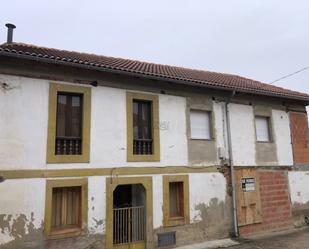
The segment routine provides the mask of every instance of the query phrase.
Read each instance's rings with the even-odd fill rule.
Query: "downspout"
[[[229,104],[231,100],[235,95],[237,90],[233,90],[233,92],[225,103],[225,111],[227,130],[228,150],[231,177],[232,191],[232,199],[233,217],[234,236],[238,238],[238,230],[237,213],[236,194],[235,180],[234,169],[234,165],[232,147],[231,129],[230,124],[230,119]]]

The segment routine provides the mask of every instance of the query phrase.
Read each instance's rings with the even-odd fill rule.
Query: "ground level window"
[[[87,209],[88,205],[87,188],[87,179],[66,179],[62,180],[47,180],[46,193],[44,231],[46,238],[58,238],[69,237],[82,234],[83,230],[87,228]]]
[[[64,232],[76,231],[76,229],[81,229],[81,186],[75,187],[65,187],[53,188],[52,199],[52,215],[51,234],[63,233]]]
[[[183,213],[184,207],[183,182],[170,182],[169,185],[169,212],[170,218],[183,218],[184,216],[184,211]]]
[[[167,226],[183,225],[189,223],[189,180],[187,175],[167,175],[163,177],[163,199],[164,225]]]

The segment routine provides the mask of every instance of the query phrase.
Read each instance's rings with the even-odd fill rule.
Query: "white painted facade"
[[[6,91],[0,91],[0,116],[5,122],[0,122],[0,169],[51,169],[74,168],[96,168],[130,166],[183,166],[188,165],[188,156],[186,126],[186,98],[168,95],[159,95],[160,131],[160,146],[161,158],[160,162],[126,162],[126,90],[107,87],[97,87],[92,90],[90,163],[84,164],[46,164],[46,158],[48,115],[48,107],[49,81],[45,80],[4,75],[0,75],[0,79],[9,84],[11,89]],[[234,164],[238,166],[256,166],[255,145],[256,140],[255,136],[254,115],[252,106],[239,104],[229,104]],[[277,151],[278,165],[293,165],[293,160],[288,115],[285,111],[273,110],[272,115],[274,135]],[[224,148],[226,158],[228,153],[227,145],[226,122],[224,112],[224,103],[214,102],[213,106],[214,120],[217,148]],[[217,158],[219,164],[219,152]]]
[[[90,162],[86,164],[82,163],[66,164],[46,164],[46,157],[48,117],[48,110],[49,80],[27,78],[14,76],[0,75],[0,80],[9,84],[10,90],[0,90],[0,170],[60,169],[93,168],[107,168],[133,166],[137,167],[158,166],[162,167],[171,166],[189,166],[188,158],[186,104],[186,97],[159,94],[160,138],[160,150],[161,158],[160,162],[127,162],[126,90],[108,87],[97,87],[92,89],[91,110]],[[45,203],[46,179],[25,179],[7,180],[0,184],[0,214],[8,214],[12,215],[10,226],[19,215],[26,215],[28,224],[30,220],[36,229],[40,228],[44,221]],[[251,105],[229,104],[234,164],[238,166],[256,166],[254,113]],[[214,198],[221,202],[226,202],[226,178],[220,173],[189,173],[190,219],[192,223],[201,221],[201,215],[196,206],[200,204],[208,205]],[[106,203],[106,176],[90,176],[88,180],[88,229],[90,234],[105,233]],[[278,165],[292,165],[293,161],[289,125],[289,118],[286,112],[273,110],[272,116],[275,134],[275,141],[277,149]],[[228,155],[226,121],[224,103],[213,101],[213,113],[217,148],[223,148],[226,159]],[[153,183],[153,228],[160,228],[163,224],[163,214],[162,210],[163,200],[162,174],[151,175]],[[290,183],[292,195],[292,200],[299,201],[298,188],[302,187],[303,195],[301,201],[309,201],[309,193],[303,191],[303,185],[309,183],[309,173],[298,174],[293,172],[290,176]],[[14,239],[6,227],[4,233],[0,233],[0,246]],[[217,164],[221,163],[217,154]],[[34,214],[32,221],[30,213]]]
[[[9,230],[12,226],[15,219],[21,215],[25,215],[26,221],[25,226],[27,227],[32,223],[35,229],[40,229],[44,221],[45,203],[45,193],[46,179],[24,179],[8,180],[0,185],[0,194],[1,198],[0,207],[1,213],[13,215],[9,223],[9,227],[4,228],[4,232],[0,232],[0,245],[7,243],[14,239]],[[190,220],[192,223],[201,221],[201,216],[200,211],[196,209],[197,205],[202,204],[209,205],[212,199],[216,198],[220,202],[225,202],[226,198],[226,181],[223,175],[219,173],[190,173],[189,176],[190,215]],[[106,208],[106,176],[94,176],[88,178],[88,230],[90,234],[105,234]],[[138,175],[137,177],[151,176],[153,183],[153,225],[154,229],[158,228],[163,226],[163,175]],[[5,215],[4,220],[9,218]],[[31,219],[31,213],[33,213],[33,217]],[[15,204],[18,199],[18,205]]]
[[[290,125],[288,113],[284,111],[276,110],[272,110],[272,121],[274,134],[274,138],[276,146],[277,152],[278,165],[283,166],[292,166],[293,164],[293,158],[292,143],[291,138]]]
[[[252,106],[239,104],[233,104],[229,104],[230,117],[230,121],[232,144],[232,148],[234,163],[234,165],[241,166],[256,166],[255,155],[255,140],[256,142],[255,136],[254,115]]]
[[[295,171],[293,172],[289,172],[289,179],[290,191],[291,201],[293,205],[298,204],[300,205],[309,203],[309,171]]]
[[[6,121],[0,123],[0,169],[51,169],[74,168],[97,168],[127,166],[182,166],[187,164],[186,115],[185,117],[186,102],[184,97],[180,97],[168,95],[159,95],[160,131],[160,142],[161,162],[127,162],[126,158],[127,154],[126,149],[127,144],[126,121],[126,90],[106,87],[101,87],[93,88],[91,100],[91,116],[90,163],[86,164],[47,164],[46,160],[48,113],[49,80],[33,79],[20,77],[0,75],[0,78],[13,88],[8,91],[0,91],[0,116]]]

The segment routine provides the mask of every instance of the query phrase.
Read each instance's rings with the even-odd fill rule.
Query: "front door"
[[[146,249],[145,241],[146,243],[146,219],[145,190],[142,184],[128,184],[126,185],[121,185],[117,186],[113,193],[113,248],[120,249]]]

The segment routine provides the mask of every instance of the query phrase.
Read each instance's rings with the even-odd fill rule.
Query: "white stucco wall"
[[[218,164],[219,162],[219,156],[220,158],[219,148],[223,148],[221,150],[221,156],[228,158],[228,152],[226,124],[225,109],[225,104],[224,102],[220,102],[214,101],[213,104],[213,109],[215,122],[215,126],[216,142],[218,153]]]
[[[231,128],[232,148],[233,153],[234,165],[239,166],[256,166],[255,157],[255,134],[254,117],[253,110],[252,106],[239,104],[229,104],[230,118],[230,124]]]
[[[0,194],[1,198],[0,205],[0,219],[4,215],[2,220],[7,220],[8,215],[13,215],[9,223],[11,229],[14,221],[14,219],[24,214],[27,220],[25,224],[26,233],[28,233],[27,226],[32,222],[35,229],[41,228],[44,221],[45,205],[46,179],[18,179],[16,180],[7,180],[0,184]],[[226,194],[226,181],[224,177],[221,173],[190,173],[189,176],[189,184],[190,218],[190,222],[197,222],[201,220],[201,214],[197,206],[201,204],[209,205],[212,199],[216,198],[219,202],[225,202]],[[90,234],[104,234],[106,230],[106,201],[106,176],[93,176],[88,178],[88,230]],[[152,177],[153,185],[153,228],[160,228],[163,224],[163,175],[137,175],[133,177]],[[0,232],[0,245],[8,242],[14,239],[10,234],[9,228],[4,228],[4,233]],[[31,213],[33,213],[33,220],[31,220]]]
[[[11,233],[15,223],[19,223],[19,226],[24,223],[25,234],[28,234],[29,227],[34,226],[31,228],[36,229],[41,228],[42,222],[44,220],[45,200],[45,179],[19,179],[15,180],[7,180],[0,184],[0,212],[1,220],[6,221],[10,220],[9,223],[4,226],[4,223],[2,223],[3,229],[5,231],[0,231],[0,245],[15,239]],[[8,216],[11,215],[11,218]]]
[[[292,146],[290,128],[290,123],[288,114],[284,111],[276,110],[272,110],[272,115],[273,127],[275,143],[276,143],[277,153],[278,165],[285,165],[283,166],[293,165],[293,157]]]
[[[296,171],[292,172],[289,172],[288,176],[289,176],[290,195],[292,204],[304,204],[309,203],[309,171],[300,171],[294,172]]]
[[[106,229],[105,225],[106,215],[106,177],[102,176],[94,176],[92,177],[88,177],[88,227],[89,233],[93,234],[102,233],[100,234],[105,233],[105,229]]]
[[[0,89],[0,169],[10,169],[27,168],[27,169],[43,167],[45,165],[46,157],[47,131],[48,107],[48,85],[45,81],[19,77],[0,75],[0,81],[8,84],[11,89],[7,91]]]
[[[187,165],[187,152],[186,119],[185,115],[186,101],[185,97],[179,97],[167,95],[159,95],[160,131],[161,162],[127,162],[126,159],[126,91],[122,89],[103,87],[92,88],[91,131],[90,164],[46,164],[46,155],[48,108],[49,81],[45,80],[11,76],[4,75],[0,75],[0,79],[8,84],[13,89],[6,91],[0,90],[0,169],[23,169],[46,168],[50,169],[67,168],[83,168],[129,166],[168,166]]]
[[[189,187],[190,209],[190,222],[197,222],[201,220],[201,215],[200,210],[197,209],[197,205],[202,204],[209,205],[210,201],[215,198],[218,200],[218,203],[225,202],[226,194],[226,180],[224,176],[220,173],[206,173],[202,174],[190,174],[189,177],[190,186]]]

